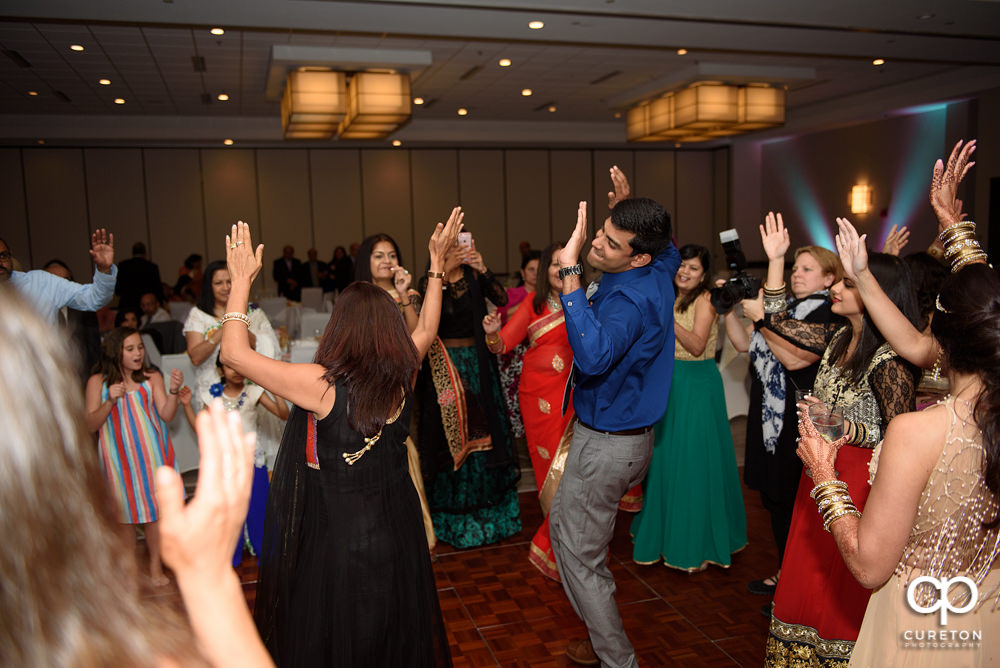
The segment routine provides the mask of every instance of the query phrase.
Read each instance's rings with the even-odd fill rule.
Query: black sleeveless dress
[[[258,629],[278,667],[351,666],[451,666],[451,661],[417,496],[409,475],[405,444],[413,398],[408,395],[398,419],[384,426],[380,439],[352,465],[347,464],[342,453],[354,453],[366,446],[363,437],[348,425],[346,389],[337,384],[335,405],[327,417],[317,422],[311,413],[294,406],[279,450],[268,501],[255,611]],[[306,459],[318,460],[319,469],[308,464]]]

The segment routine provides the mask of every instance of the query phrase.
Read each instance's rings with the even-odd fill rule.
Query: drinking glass
[[[813,404],[809,407],[809,418],[821,436],[827,440],[832,442],[842,438],[844,431],[844,418],[842,409],[837,407],[829,407],[821,403]]]

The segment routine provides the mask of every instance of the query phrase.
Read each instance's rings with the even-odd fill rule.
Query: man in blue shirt
[[[59,309],[65,306],[82,311],[97,311],[110,302],[113,295],[117,277],[117,268],[114,264],[114,237],[101,228],[92,235],[90,254],[96,266],[92,284],[82,285],[42,270],[23,272],[13,270],[11,253],[5,241],[0,238],[0,284],[8,282],[20,293],[27,298],[37,311],[51,323],[57,323]]]
[[[577,663],[618,667],[637,667],[634,650],[625,634],[614,597],[615,583],[606,563],[619,501],[626,491],[644,479],[652,453],[653,439],[652,427],[665,413],[672,375],[674,352],[673,305],[673,278],[680,264],[680,255],[671,241],[670,217],[655,201],[642,198],[628,199],[628,185],[618,167],[610,170],[617,192],[608,194],[613,209],[587,255],[589,265],[604,272],[600,286],[589,302],[580,284],[581,266],[576,262],[586,237],[586,202],[580,202],[576,230],[558,257],[563,284],[562,304],[578,380],[572,395],[577,421],[564,472],[550,511],[551,539],[561,578],[571,604],[588,627],[589,639],[569,643],[566,656]]]

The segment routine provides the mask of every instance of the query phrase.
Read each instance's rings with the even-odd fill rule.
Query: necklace
[[[348,465],[352,465],[358,461],[380,438],[385,425],[383,425],[375,435],[371,437],[364,437],[365,446],[356,452],[350,453],[342,453],[342,456]],[[385,424],[392,424],[398,419],[405,403],[405,396],[394,415],[387,420]]]
[[[562,305],[560,301],[553,297],[554,296],[550,293],[547,299],[547,303],[551,311],[556,312],[562,310]]]
[[[248,393],[244,390],[237,398],[230,398],[223,393],[221,395],[224,407],[228,411],[237,410],[244,405],[245,399]]]

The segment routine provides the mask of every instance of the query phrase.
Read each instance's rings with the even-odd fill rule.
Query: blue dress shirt
[[[573,350],[578,379],[574,389],[573,402],[577,417],[586,424],[603,431],[618,431],[651,426],[662,417],[666,409],[672,376],[674,353],[673,309],[675,297],[673,280],[681,261],[677,248],[672,244],[648,265],[623,272],[605,274],[589,305],[582,288],[561,296],[569,341]]]
[[[40,314],[53,324],[57,322],[57,315],[60,309],[65,306],[82,311],[97,311],[109,303],[114,293],[118,270],[116,265],[112,265],[110,274],[105,274],[95,270],[92,283],[84,285],[67,280],[43,270],[35,270],[27,272],[12,271],[10,282],[31,304]]]

